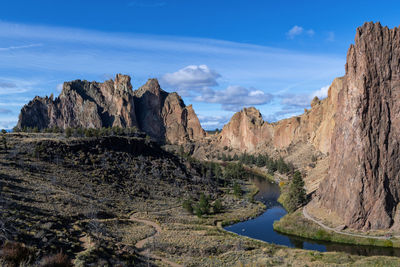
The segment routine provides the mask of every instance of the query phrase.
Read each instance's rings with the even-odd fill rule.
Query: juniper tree
[[[306,200],[306,192],[304,188],[304,181],[303,181],[301,173],[298,171],[296,171],[293,176],[292,181],[290,182],[288,195],[287,208],[289,212],[293,212],[304,204],[305,204]]]

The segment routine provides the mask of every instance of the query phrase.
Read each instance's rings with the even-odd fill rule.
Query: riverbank
[[[400,248],[400,240],[397,238],[378,238],[374,236],[368,237],[363,237],[360,235],[354,234],[340,233],[336,232],[332,229],[327,229],[322,227],[315,222],[305,217],[301,208],[295,212],[287,215],[274,223],[274,230],[275,230],[281,233],[317,240],[347,244],[371,246]]]
[[[150,250],[152,254],[183,266],[297,266],[344,266],[400,266],[400,258],[382,256],[374,257],[366,257],[337,252],[324,253],[299,249],[295,249],[276,245],[229,232],[222,228],[222,222],[243,221],[256,216],[260,211],[260,206],[250,201],[252,195],[255,191],[254,185],[247,183],[244,187],[245,195],[241,198],[237,198],[230,194],[226,194],[222,199],[225,208],[223,213],[207,216],[202,218],[189,214],[180,207],[151,212],[139,212],[134,215],[138,218],[155,222],[160,225],[162,231],[143,248]],[[261,211],[265,211],[264,207]]]

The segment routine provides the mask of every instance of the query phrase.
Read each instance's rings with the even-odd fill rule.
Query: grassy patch
[[[291,214],[288,214],[281,219],[282,220],[274,222],[274,229],[279,232],[292,235],[318,240],[341,243],[363,245],[375,246],[390,247],[400,247],[400,243],[398,239],[387,240],[383,240],[371,238],[367,238],[351,236],[344,235],[323,229],[319,226],[312,222],[304,218],[300,210],[299,210]]]

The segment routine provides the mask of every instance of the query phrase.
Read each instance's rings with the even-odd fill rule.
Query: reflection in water
[[[232,232],[271,243],[293,247],[319,251],[323,252],[328,251],[338,251],[358,255],[370,256],[375,255],[395,256],[400,257],[400,249],[396,248],[392,248],[368,246],[353,245],[320,241],[282,234],[277,232],[273,228],[274,221],[278,220],[287,213],[285,210],[277,201],[280,194],[280,190],[278,185],[263,178],[258,177],[251,180],[258,187],[259,191],[255,198],[255,200],[261,201],[266,204],[267,210],[257,218],[242,222],[226,227],[225,229]]]

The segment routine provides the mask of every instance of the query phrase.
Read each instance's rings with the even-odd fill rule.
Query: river
[[[295,248],[299,248],[323,252],[330,251],[335,251],[344,252],[356,255],[370,256],[377,255],[395,256],[400,257],[400,248],[393,248],[370,246],[354,245],[330,242],[307,239],[305,238],[283,234],[278,232],[273,229],[273,222],[283,217],[287,212],[277,201],[280,194],[280,189],[277,184],[263,178],[255,178],[251,181],[258,187],[259,191],[255,197],[255,199],[264,203],[267,207],[266,211],[256,218],[252,219],[225,227],[226,230],[245,236],[275,244],[282,245]]]

